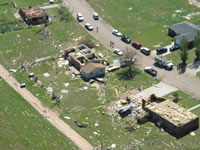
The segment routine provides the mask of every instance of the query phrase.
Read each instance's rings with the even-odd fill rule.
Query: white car
[[[114,53],[118,55],[118,56],[122,56],[123,54],[123,53],[120,49],[116,48],[114,49]]]
[[[95,12],[94,14],[93,12],[93,16],[94,20],[98,20],[99,18],[99,17],[98,13]]]
[[[84,18],[81,13],[78,13],[77,15],[77,19],[80,23],[81,22],[85,19]]]
[[[119,30],[113,29],[112,32],[113,35],[120,37],[122,36],[121,32],[117,31]]]
[[[86,29],[90,31],[91,31],[95,28],[89,23],[86,23],[85,26]]]

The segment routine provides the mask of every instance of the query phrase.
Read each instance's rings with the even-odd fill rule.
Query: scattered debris
[[[45,73],[43,74],[45,77],[49,77],[51,75],[49,73]]]
[[[53,88],[52,87],[48,87],[47,90],[48,94],[52,95],[51,94],[53,93]]]
[[[63,118],[70,120],[72,118],[70,117],[66,116]]]
[[[77,126],[81,128],[85,128],[89,126],[86,124],[82,124],[82,126],[79,122],[75,121],[74,122]]]
[[[116,148],[116,144],[112,144],[111,147],[112,148]]]
[[[196,135],[195,132],[190,132],[190,133],[191,136],[195,136]]]
[[[69,85],[68,81],[67,83],[63,83],[65,87],[68,87]]]
[[[34,77],[34,73],[32,72],[30,73],[29,74],[29,78],[33,78]]]
[[[97,127],[100,125],[97,123],[93,124]]]
[[[93,134],[96,135],[100,135],[100,134],[94,131]]]
[[[61,90],[61,94],[68,94],[68,90]]]
[[[8,71],[15,73],[18,71],[15,69],[11,69]]]
[[[52,57],[51,56],[47,56],[47,57],[40,58],[35,60],[35,61],[33,62],[38,63],[45,60],[52,59]]]
[[[133,8],[132,6],[127,9],[131,11]]]

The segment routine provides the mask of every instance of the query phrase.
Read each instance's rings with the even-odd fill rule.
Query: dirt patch
[[[196,6],[200,8],[200,1],[198,0],[189,0],[189,4],[192,5]]]
[[[85,107],[77,106],[72,108],[72,112],[78,112],[82,111],[86,109]]]

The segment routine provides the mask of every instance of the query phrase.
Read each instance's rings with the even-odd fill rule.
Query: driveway
[[[143,70],[146,66],[151,66],[155,68],[154,65],[154,57],[153,55],[149,56],[145,56],[135,49],[134,49],[129,45],[122,42],[119,38],[111,34],[113,27],[111,26],[102,19],[102,16],[98,21],[94,21],[93,16],[92,18],[92,13],[95,12],[87,2],[88,1],[82,0],[63,0],[64,4],[69,8],[69,10],[75,18],[78,12],[82,13],[85,19],[83,23],[80,23],[83,28],[84,28],[84,23],[89,22],[87,23],[91,23],[94,27],[94,31],[90,32],[89,33],[98,40],[106,47],[111,50],[113,50],[110,46],[110,41],[114,42],[114,48],[125,49],[126,47],[131,48],[137,52],[139,58],[139,62],[138,67]],[[163,82],[168,84],[179,89],[188,93],[198,98],[200,98],[200,91],[199,93],[200,85],[200,80],[196,77],[187,77],[187,76],[183,74],[179,74],[176,68],[175,69],[171,71],[167,71],[163,69],[156,68],[158,72],[159,80],[160,78]],[[100,31],[96,32],[96,31],[96,27],[98,27]]]
[[[159,97],[162,97],[171,93],[178,90],[177,88],[170,86],[169,85],[162,82],[159,83],[151,87],[144,90],[133,96],[133,98],[139,99],[144,98],[149,98],[150,96],[150,95],[154,94]]]

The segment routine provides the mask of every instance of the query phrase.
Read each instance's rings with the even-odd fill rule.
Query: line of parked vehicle
[[[77,18],[78,22],[83,22],[84,20],[84,18],[82,14],[81,13],[77,13]],[[85,23],[85,27],[87,30],[91,31],[95,28],[89,23]],[[93,15],[93,19],[95,20],[99,20],[99,16],[98,13],[94,12]]]
[[[122,33],[115,29],[113,29],[112,32],[112,34],[116,36],[121,38],[121,40],[127,44],[131,44],[135,49],[140,50],[140,52],[146,55],[150,55],[151,54],[151,50],[150,49],[146,47],[142,47],[142,44],[138,42],[132,42],[131,38],[126,35],[123,35]],[[158,48],[156,49],[156,53],[158,56],[155,57],[155,61],[154,65],[164,68],[168,70],[172,70],[173,68],[173,64],[172,62],[165,59],[164,57],[160,56],[159,55],[166,53],[168,51],[168,48],[162,47],[164,48]],[[150,67],[145,67],[143,71],[155,77],[157,76],[157,72],[154,68]],[[114,48],[114,53],[119,56],[122,56],[123,54],[123,53],[120,49],[116,48]],[[85,28],[90,31],[91,31],[95,28],[89,23],[85,23]],[[84,18],[81,13],[78,13],[77,15],[77,19],[79,22],[83,22],[84,20]],[[171,51],[171,52],[176,50],[180,48],[178,45],[173,45],[169,50]],[[93,19],[98,21],[99,17],[98,13],[93,13]]]

